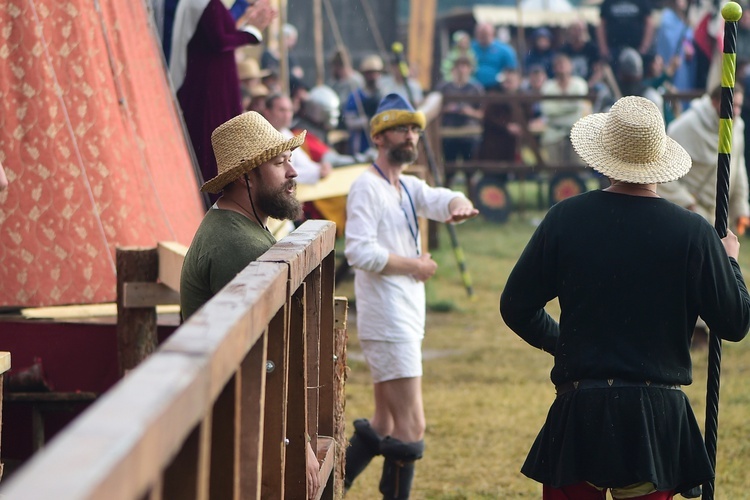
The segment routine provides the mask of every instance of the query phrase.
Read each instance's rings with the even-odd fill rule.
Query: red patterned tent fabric
[[[194,168],[147,8],[143,0],[6,0],[0,7],[0,159],[10,180],[9,190],[0,193],[0,306],[33,306],[114,302],[116,286],[114,251],[116,246],[154,246],[159,241],[177,241],[188,245],[204,213]]]

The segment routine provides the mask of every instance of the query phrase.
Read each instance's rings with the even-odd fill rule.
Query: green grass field
[[[445,228],[440,228],[440,249],[432,252],[439,265],[438,273],[427,284],[428,304],[450,312],[429,312],[424,347],[425,354],[423,387],[427,421],[425,456],[418,464],[412,495],[413,499],[508,499],[541,498],[541,486],[521,474],[519,470],[554,398],[554,389],[548,377],[553,362],[550,356],[525,344],[505,326],[498,312],[499,297],[509,272],[543,213],[529,209],[520,214],[514,214],[506,224],[492,224],[478,218],[456,227],[474,285],[475,298],[467,298]],[[722,368],[716,499],[747,499],[750,488],[750,444],[746,423],[750,410],[750,379],[745,378],[750,370],[750,341],[737,344],[724,343]],[[350,315],[348,352],[350,369],[347,382],[346,419],[349,433],[353,419],[372,415],[372,392],[368,369],[360,357],[355,322]],[[705,414],[706,350],[694,355],[694,384],[685,389],[701,422]],[[382,458],[377,457],[348,493],[347,500],[379,499],[378,488]],[[741,263],[750,274],[750,241],[743,239]],[[344,281],[337,286],[337,295],[353,297],[352,281]],[[529,185],[529,199],[534,200],[535,185]],[[550,304],[548,310],[556,316],[556,304]]]

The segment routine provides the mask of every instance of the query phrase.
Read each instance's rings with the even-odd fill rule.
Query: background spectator
[[[261,83],[251,87],[249,92],[251,100],[246,109],[248,111],[255,111],[265,116],[265,109],[266,111],[265,102],[266,98],[270,95],[270,93],[267,87]]]
[[[582,164],[580,158],[574,151],[570,141],[570,131],[575,122],[589,112],[589,105],[587,99],[571,100],[543,100],[541,104],[541,110],[545,125],[541,138],[542,145],[549,162],[556,165],[577,164]],[[543,95],[579,95],[584,96],[588,94],[588,85],[585,80],[572,74],[572,64],[569,58],[563,54],[557,54],[555,58],[553,64],[555,74],[554,78],[547,80],[542,87],[541,91]]]
[[[480,96],[484,94],[484,89],[479,83],[471,79],[473,68],[470,58],[464,56],[460,56],[454,61],[451,80],[440,85],[437,90],[445,96]],[[478,126],[483,116],[480,103],[476,102],[471,103],[458,101],[451,101],[443,105],[441,125],[445,127],[457,127]],[[466,136],[462,137],[447,137],[442,139],[444,160],[451,162],[459,159],[468,160],[473,157],[479,140],[479,136]]]
[[[469,59],[473,68],[476,68],[476,56],[472,49],[471,37],[467,31],[459,30],[452,35],[453,45],[448,53],[441,62],[441,74],[444,82],[448,82],[453,78],[452,71],[456,60],[460,57],[464,57]]]
[[[498,78],[505,69],[515,69],[517,66],[517,58],[515,50],[509,45],[494,38],[493,27],[490,23],[480,23],[476,25],[475,34],[475,40],[472,41],[472,49],[476,57],[477,63],[474,76],[477,81],[486,89],[494,88],[499,86]]]
[[[643,63],[640,55],[634,48],[626,47],[620,53],[617,78],[620,90],[622,96],[630,96],[632,95],[644,97],[656,104],[663,117],[664,113],[664,106],[663,99],[660,93],[654,88],[645,84],[643,76]]]
[[[377,55],[372,54],[366,57],[361,61],[359,69],[365,80],[365,85],[349,94],[344,109],[344,122],[350,134],[349,141],[349,155],[364,152],[370,147],[369,130],[369,120],[375,113],[379,104],[382,94],[379,83],[383,69],[382,59]]]
[[[294,56],[293,51],[298,39],[298,33],[296,28],[290,24],[285,24],[282,28],[282,32],[285,42],[285,49],[287,53],[289,73],[290,77],[295,77],[301,79],[304,77],[304,72],[296,57]],[[262,54],[260,62],[263,69],[267,69],[280,73],[280,56],[277,50],[266,47]]]
[[[240,87],[234,50],[243,45],[260,43],[262,39],[260,31],[266,28],[277,12],[270,7],[268,0],[260,0],[250,7],[244,18],[252,22],[237,30],[235,21],[220,0],[181,0],[176,10],[171,55],[170,74],[200,168],[204,180],[216,177],[216,163],[210,138],[214,129],[243,111]],[[211,203],[217,199],[218,195],[210,195]]]
[[[535,30],[532,37],[532,46],[524,60],[524,67],[527,68],[533,65],[538,65],[544,68],[550,78],[553,76],[552,62],[555,52],[552,47],[552,33],[547,27],[542,27]]]
[[[561,47],[560,52],[567,55],[571,61],[573,68],[573,74],[582,78],[588,81],[590,87],[601,80],[601,67],[596,64],[599,58],[599,50],[595,43],[591,40],[586,23],[581,20],[576,20],[569,25],[566,31],[566,36],[565,41]]]
[[[484,114],[482,139],[477,157],[482,160],[501,161],[513,161],[517,160],[518,144],[518,139],[522,131],[519,121],[524,118],[518,113],[524,113],[523,108],[516,103],[507,101],[491,103],[487,107]],[[503,73],[503,86],[493,91],[504,95],[511,96],[520,92],[521,76],[517,69],[509,69]],[[539,67],[539,71],[545,74],[543,68]],[[501,178],[506,179],[506,175],[502,173]]]
[[[331,73],[327,84],[338,96],[340,104],[340,111],[343,115],[343,108],[350,94],[364,85],[364,79],[362,75],[356,71],[349,65],[345,64],[344,58],[341,50],[338,50],[332,57],[330,65]]]
[[[405,82],[398,60],[394,57],[391,61],[390,73],[383,74],[379,83],[380,88],[383,95],[394,93],[398,94],[410,101],[414,107],[418,107],[422,102],[424,98],[422,89],[418,81],[410,76]]]
[[[667,0],[661,15],[661,20],[656,33],[655,51],[665,62],[669,62],[670,68],[673,72],[671,78],[673,86],[680,91],[688,91],[696,88],[695,77],[695,63],[694,58],[695,50],[693,44],[693,31],[687,19],[687,0]]]
[[[252,58],[248,58],[238,63],[238,74],[242,96],[242,109],[247,110],[252,98],[252,88],[261,84],[261,79],[271,72],[267,70],[261,70],[257,61]]]
[[[266,99],[266,112],[265,116],[269,123],[285,137],[291,139],[295,136],[291,130],[293,117],[292,102],[288,97],[281,94],[273,94]],[[315,162],[309,156],[301,147],[293,156],[292,163],[298,175],[297,182],[301,184],[314,184],[329,174],[332,168],[329,162]]]
[[[651,48],[655,31],[655,24],[652,17],[653,5],[653,0],[604,0],[600,8],[600,22],[597,28],[597,41],[601,57],[611,64],[616,65],[621,50],[626,47],[634,48],[641,54],[646,54]]]

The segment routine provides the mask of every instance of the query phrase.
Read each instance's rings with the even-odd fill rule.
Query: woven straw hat
[[[412,124],[424,129],[426,125],[426,118],[423,112],[415,110],[411,104],[402,96],[395,93],[391,93],[382,98],[375,113],[370,122],[370,134],[372,138],[378,134],[388,129],[401,125],[407,125]]]
[[[222,124],[213,131],[211,138],[213,148],[217,163],[218,175],[205,183],[201,188],[202,192],[218,193],[227,185],[240,177],[254,168],[286,151],[294,150],[304,142],[306,130],[289,140],[274,128],[263,116],[256,112],[250,111],[233,118]]]
[[[618,100],[608,113],[591,114],[578,120],[572,128],[570,137],[575,150],[584,161],[595,170],[614,180],[638,184],[664,183],[678,179],[686,174],[691,166],[691,158],[682,146],[666,135],[664,121],[656,105],[647,99],[636,96],[627,96]]]
[[[375,72],[382,72],[384,68],[383,61],[378,55],[374,54],[367,56],[362,60],[360,64],[359,71],[362,73],[370,71]]]
[[[239,80],[244,80],[256,78],[262,78],[269,75],[271,73],[268,69],[261,70],[258,61],[252,58],[247,58],[237,64],[238,74]]]

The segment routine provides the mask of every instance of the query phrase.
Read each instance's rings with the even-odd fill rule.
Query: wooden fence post
[[[124,307],[124,285],[128,282],[155,282],[158,276],[158,254],[156,248],[116,248],[117,289],[117,343],[120,377],[135,367],[157,348],[156,324],[157,317],[155,306],[149,307],[128,308]]]

